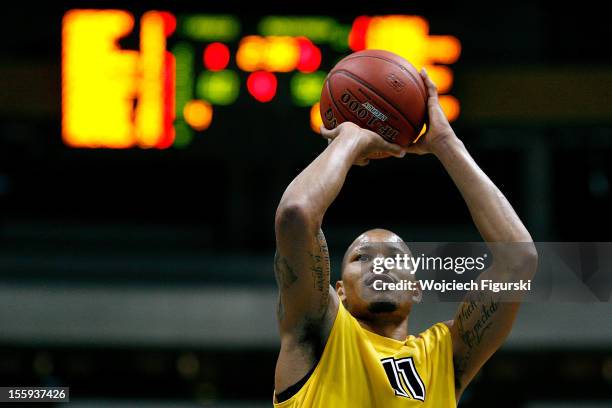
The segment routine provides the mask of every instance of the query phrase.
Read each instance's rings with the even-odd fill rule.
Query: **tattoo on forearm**
[[[292,286],[298,279],[297,275],[288,263],[286,258],[280,256],[277,251],[275,255],[274,264],[274,271],[278,286],[282,289],[286,289]]]

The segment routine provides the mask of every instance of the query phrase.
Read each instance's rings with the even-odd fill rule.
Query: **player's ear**
[[[345,301],[346,297],[344,290],[343,282],[342,280],[338,280],[335,285],[336,291],[340,300],[343,302]]]

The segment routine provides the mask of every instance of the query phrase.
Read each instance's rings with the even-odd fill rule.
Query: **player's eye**
[[[357,254],[355,258],[356,261],[365,262],[367,262],[371,260],[371,258],[369,255],[365,254]]]

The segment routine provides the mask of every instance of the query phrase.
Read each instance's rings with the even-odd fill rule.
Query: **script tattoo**
[[[317,241],[321,249],[324,265],[326,268],[326,272],[329,276],[330,269],[329,252],[326,240],[322,230],[319,230],[319,232],[317,236]]]
[[[318,314],[323,314],[327,308],[329,299],[328,298],[328,289],[330,277],[330,270],[329,253],[326,241],[322,230],[319,230],[316,239],[318,246],[316,253],[308,252],[311,262],[310,269],[312,276],[313,284],[313,288],[320,292],[321,294]]]
[[[326,291],[329,283],[329,275],[330,271],[328,250],[325,238],[321,230],[319,232],[316,238],[318,247],[315,253],[309,252],[311,263],[310,268],[312,275],[314,288],[321,292]]]
[[[297,275],[288,263],[286,258],[280,256],[277,251],[275,255],[274,263],[274,267],[275,275],[279,288],[283,289],[287,289],[293,285],[298,279]]]
[[[488,330],[492,327],[493,323],[492,318],[498,310],[499,306],[499,302],[492,296],[487,297],[485,293],[472,293],[466,297],[455,320],[459,336],[467,347],[466,351],[460,355],[454,357],[455,384],[458,389],[462,388],[461,380],[476,349],[482,342]]]

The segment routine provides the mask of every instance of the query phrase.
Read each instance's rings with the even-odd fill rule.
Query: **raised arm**
[[[330,292],[330,268],[326,242],[321,227],[324,214],[338,194],[344,183],[346,175],[353,164],[367,165],[367,156],[375,152],[382,151],[401,156],[405,154],[398,146],[387,143],[375,133],[362,129],[351,123],[345,123],[330,131],[323,129],[324,135],[334,140],[319,156],[293,180],[284,193],[277,209],[275,220],[275,226],[277,250],[274,263],[277,282],[280,290],[278,317],[281,335],[290,334],[307,324],[311,326],[321,322],[328,308]]]
[[[532,278],[537,268],[537,254],[531,236],[506,198],[476,163],[460,140],[456,137],[439,104],[436,87],[423,70],[422,75],[427,85],[429,93],[428,108],[430,127],[425,137],[407,151],[419,153],[432,153],[437,156],[461,193],[468,207],[474,222],[484,240],[488,244],[493,257],[492,266],[479,276],[479,280],[488,279],[498,282],[505,282]],[[520,298],[517,293],[510,297],[489,290],[469,293],[459,307],[453,321],[447,322],[452,334],[456,391],[458,397],[487,360],[501,345],[510,332],[520,304]]]
[[[277,248],[274,264],[275,273],[280,292],[277,315],[281,338],[281,348],[277,362],[275,378],[275,390],[279,392],[294,384],[308,372],[320,356],[327,340],[339,301],[330,284],[330,265],[327,247],[321,227],[323,216],[340,191],[350,167],[354,164],[365,165],[371,153],[384,152],[399,156],[406,154],[399,146],[387,143],[379,135],[345,122],[332,131],[322,129],[323,135],[334,141],[305,169],[299,174],[287,188],[276,211],[275,227]]]

